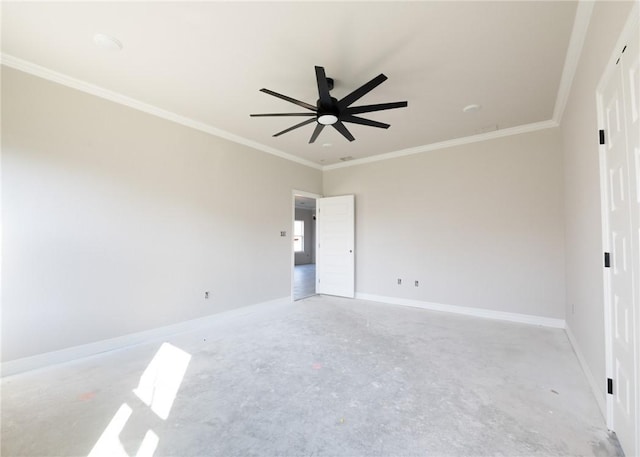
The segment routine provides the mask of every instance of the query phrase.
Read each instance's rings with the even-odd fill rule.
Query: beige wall
[[[291,237],[281,238],[278,233],[291,227],[291,188],[332,195],[356,194],[356,290],[363,293],[566,319],[596,380],[605,378],[600,205],[595,89],[632,2],[597,2],[561,127],[326,172],[314,170],[2,66],[2,357],[5,361],[162,326],[290,294]],[[204,290],[211,291],[212,299],[203,300]]]
[[[294,188],[316,193],[321,192],[321,172],[4,67],[2,73],[2,247],[2,361],[6,361],[171,324],[225,310],[290,295],[291,237],[280,238],[280,230],[291,231],[291,193]],[[204,291],[211,291],[211,299],[204,300]]]
[[[596,2],[585,42],[561,126],[565,175],[564,193],[566,217],[566,312],[568,326],[574,335],[580,350],[604,399],[605,375],[602,234],[601,217],[599,163],[597,134],[596,87],[603,73],[614,46],[632,6],[632,2]]]
[[[562,161],[558,128],[535,132],[393,159],[326,171],[324,175],[324,195],[356,194],[356,291],[361,293],[564,319],[564,238],[562,192]],[[403,278],[403,285],[397,286],[397,278]],[[414,287],[414,280],[419,280],[419,287]]]

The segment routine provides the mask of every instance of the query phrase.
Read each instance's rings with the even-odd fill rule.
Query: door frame
[[[291,238],[289,239],[293,240],[295,213],[295,197],[299,196],[316,199],[323,198],[323,195],[305,191],[294,189],[292,189],[291,206],[290,230]],[[294,302],[294,282],[295,260],[295,254],[293,244],[291,241],[290,246],[290,301]],[[315,242],[316,244],[315,248],[317,253],[317,229],[316,232],[316,238]],[[315,287],[317,292],[317,271],[316,276]]]
[[[628,40],[632,39],[635,26],[639,26],[639,2],[635,3],[613,49],[604,71],[596,87],[596,93],[597,123],[598,129],[605,129],[603,94],[606,85],[615,74],[616,70],[616,62],[620,55],[619,51]],[[611,330],[611,319],[612,313],[610,272],[603,267],[604,311],[605,359],[605,370],[607,378],[613,378],[614,374],[613,359],[613,336]],[[602,253],[609,252],[611,248],[609,240],[609,221],[607,213],[609,193],[607,187],[608,178],[606,169],[605,148],[603,144],[599,148],[599,160],[602,236]],[[615,432],[614,415],[614,396],[605,393],[606,415],[606,421],[607,427]],[[636,333],[640,333],[640,311],[638,302],[634,300],[636,319],[635,326]],[[640,386],[636,386],[636,415],[640,410]],[[640,374],[640,352],[633,362],[635,372]],[[637,444],[640,439],[640,421],[637,422],[635,433],[635,440]],[[638,171],[630,169],[630,173]]]

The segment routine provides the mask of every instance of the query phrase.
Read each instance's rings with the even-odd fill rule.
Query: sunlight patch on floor
[[[137,388],[133,389],[133,393],[163,420],[167,419],[191,359],[190,354],[170,344],[164,342],[145,370],[141,377]],[[88,455],[88,457],[129,457],[120,439],[120,435],[133,413],[133,409],[126,403],[123,403],[118,410]],[[149,428],[140,445],[135,457],[152,457],[159,443],[159,436]]]
[[[168,343],[164,343],[158,351],[140,379],[139,386],[132,391],[161,418],[166,421],[191,358],[191,355]]]
[[[119,438],[120,433],[122,432],[133,411],[126,403],[123,403],[114,416],[87,457],[129,457],[122,444]]]
[[[152,430],[148,430],[146,433],[144,438],[135,457],[152,457],[157,447],[159,442],[159,438]]]

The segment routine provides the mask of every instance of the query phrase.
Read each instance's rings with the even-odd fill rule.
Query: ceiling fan
[[[323,67],[315,66],[315,69],[319,98],[315,106],[272,91],[263,87],[260,91],[310,110],[312,112],[294,113],[283,113],[251,114],[250,117],[289,117],[302,116],[311,118],[272,135],[276,137],[313,122],[317,123],[308,143],[314,143],[325,126],[331,125],[349,141],[356,140],[343,123],[345,122],[386,129],[391,125],[355,116],[358,114],[405,107],[409,106],[407,101],[358,106],[354,107],[350,106],[355,102],[387,79],[385,75],[381,74],[352,92],[340,100],[330,96],[330,92],[333,88],[334,82],[332,78],[327,78]]]

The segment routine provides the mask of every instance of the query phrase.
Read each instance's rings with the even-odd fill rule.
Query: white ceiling
[[[295,207],[299,209],[315,210],[316,206],[316,199],[314,198],[299,196],[296,195],[294,200],[295,202]]]
[[[189,119],[259,148],[288,154],[321,165],[339,163],[342,157],[362,158],[450,140],[488,131],[547,121],[552,118],[576,10],[576,2],[557,1],[387,2],[246,2],[227,1],[221,2],[72,2],[66,3],[2,2],[2,50],[4,63],[34,64]],[[332,128],[325,128],[315,144],[308,144],[313,124],[275,138],[271,135],[305,118],[249,118],[250,113],[306,111],[258,90],[263,87],[312,104],[318,99],[313,65],[324,66],[328,76],[336,79],[332,95],[338,99],[383,72],[389,79],[353,105],[408,100],[408,108],[365,114],[361,116],[391,124],[386,130],[346,123],[356,140],[350,144]],[[120,53],[96,48],[92,36],[99,32],[116,37],[124,46]],[[477,113],[462,113],[463,106],[479,103],[483,108]]]

